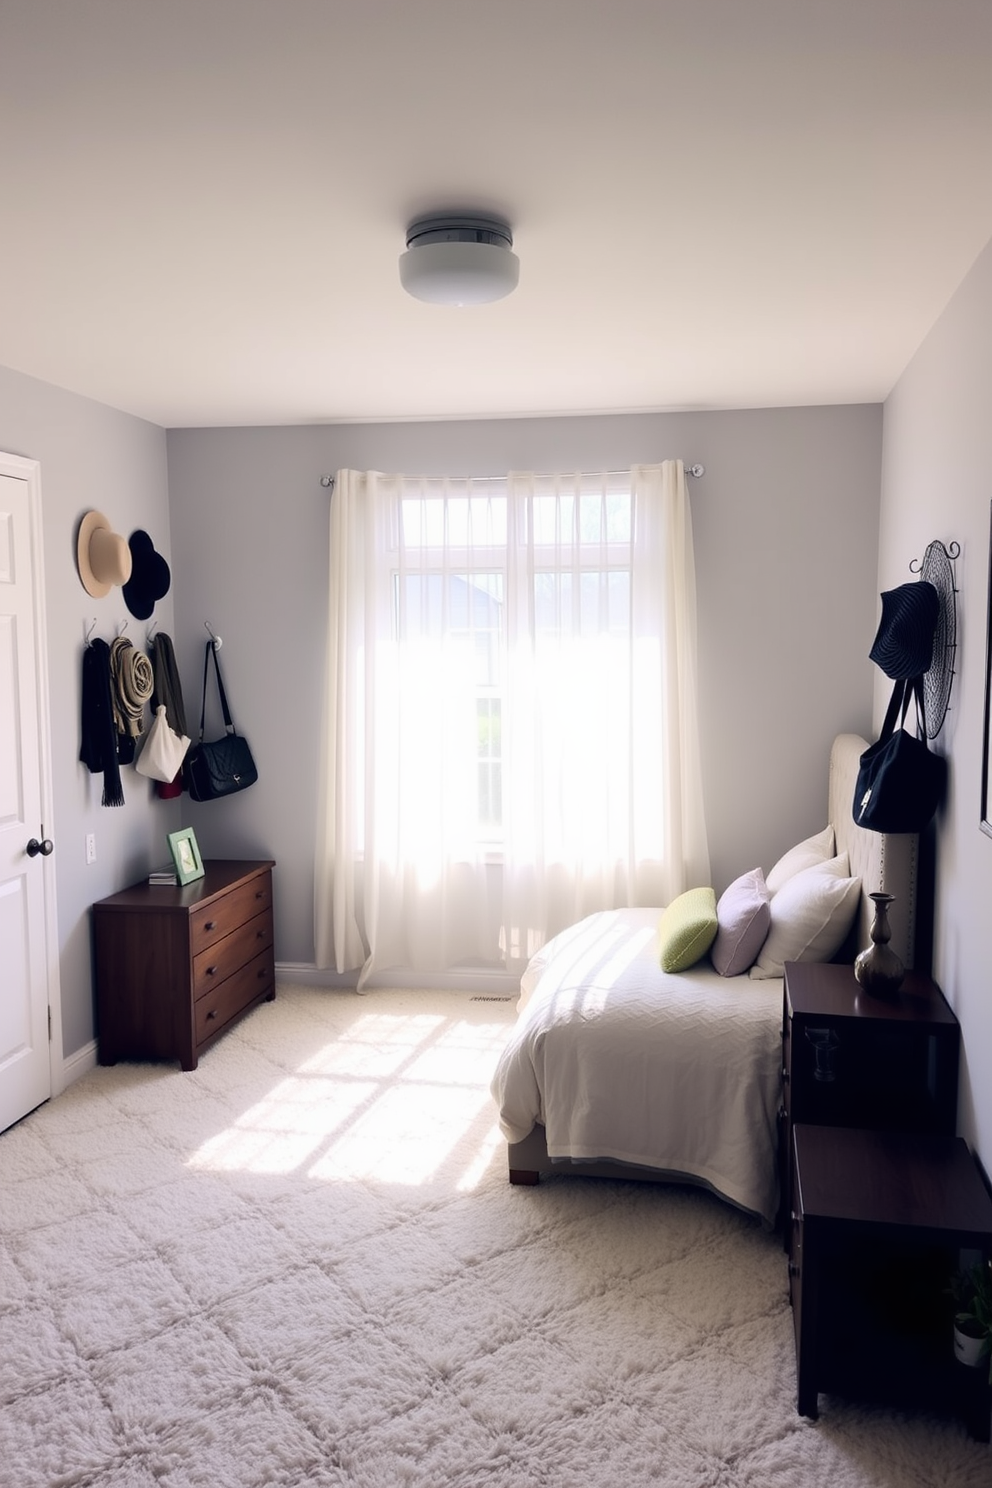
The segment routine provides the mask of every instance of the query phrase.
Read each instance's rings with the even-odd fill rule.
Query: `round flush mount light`
[[[410,224],[406,236],[407,250],[399,258],[401,284],[413,296],[426,302],[461,306],[495,301],[511,293],[519,281],[519,260],[512,250],[512,236],[509,226],[500,219],[469,214],[448,213],[422,217]]]

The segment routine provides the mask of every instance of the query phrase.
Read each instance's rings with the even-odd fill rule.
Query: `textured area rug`
[[[792,1326],[781,1243],[750,1219],[699,1189],[557,1177],[532,1188],[510,1188],[487,1086],[514,1006],[447,992],[376,992],[360,997],[282,986],[274,1003],[261,1006],[203,1057],[196,1072],[136,1064],[96,1070],[0,1138],[0,1482],[7,1488],[293,1488],[297,1486],[560,1488],[878,1488],[989,1488],[992,1454],[954,1423],[823,1399],[817,1424],[796,1415]]]

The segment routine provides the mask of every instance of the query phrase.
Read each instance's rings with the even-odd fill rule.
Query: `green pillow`
[[[715,893],[712,887],[701,887],[684,892],[663,910],[659,923],[660,961],[663,970],[667,972],[679,972],[690,968],[707,954],[717,934],[718,924]]]

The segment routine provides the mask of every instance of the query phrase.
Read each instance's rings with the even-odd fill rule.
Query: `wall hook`
[[[222,638],[215,634],[209,622],[205,620],[204,625],[210,635],[215,650],[219,650],[222,646],[223,643]]]
[[[123,621],[119,622],[117,630],[117,638],[121,638],[128,627],[129,621],[125,618]]]
[[[94,617],[88,628],[84,620],[84,644],[89,644],[98,623],[97,617]]]

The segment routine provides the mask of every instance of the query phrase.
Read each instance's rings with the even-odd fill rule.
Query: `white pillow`
[[[830,859],[834,853],[834,829],[828,825],[823,831],[802,841],[783,855],[776,863],[766,876],[766,886],[773,896],[790,879],[800,872]]]
[[[858,909],[861,891],[861,878],[845,876],[848,864],[845,854],[805,870],[787,880],[771,900],[771,927],[749,976],[754,979],[783,977],[785,961],[828,962],[844,942]]]

